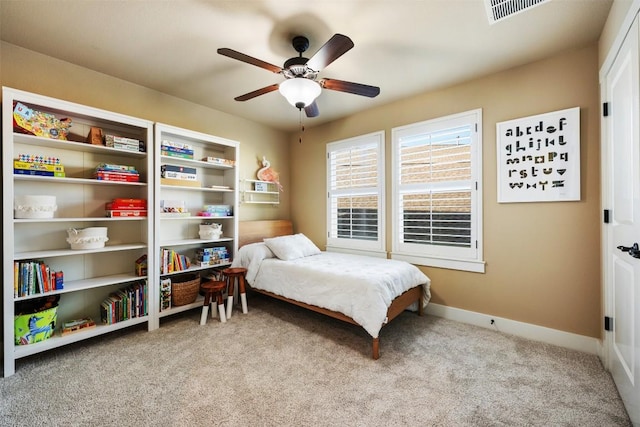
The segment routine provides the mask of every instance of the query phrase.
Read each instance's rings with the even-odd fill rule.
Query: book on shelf
[[[235,161],[233,160],[227,159],[208,156],[201,159],[204,162],[221,165],[233,166],[235,165]]]
[[[148,210],[144,210],[125,209],[121,210],[105,210],[106,217],[147,217]]]
[[[161,178],[166,178],[180,180],[193,181],[197,181],[197,175],[195,174],[179,172],[170,171],[166,171],[161,173]]]
[[[41,176],[56,177],[64,177],[66,176],[65,172],[53,172],[41,170],[18,169],[14,169],[14,174],[19,175]]]
[[[161,165],[161,173],[168,172],[176,172],[189,174],[193,174],[193,175],[197,174],[197,169],[194,167],[190,167],[177,165],[165,164],[166,165]]]
[[[145,199],[114,199],[110,202],[105,203],[105,210],[147,210],[147,203]]]
[[[109,181],[128,182],[139,182],[140,180],[139,174],[126,173],[116,172],[105,172],[99,171],[94,173],[93,178],[99,180]]]
[[[179,142],[163,139],[165,140],[161,140],[161,146],[166,147],[170,147],[184,149],[193,150],[193,145],[189,144],[190,143]]]
[[[31,170],[35,170],[51,172],[65,172],[63,165],[59,164],[42,163],[36,162],[31,162],[16,160],[14,160],[13,165],[14,169]]]
[[[161,155],[167,157],[172,157],[184,159],[193,160],[194,156],[192,152],[191,154],[182,152],[169,151],[164,149],[161,149]]]
[[[160,278],[160,311],[165,311],[171,308],[171,278]]]
[[[194,151],[193,149],[183,148],[172,147],[172,146],[161,145],[161,152],[179,154],[184,155],[188,155],[190,159],[193,159]]]

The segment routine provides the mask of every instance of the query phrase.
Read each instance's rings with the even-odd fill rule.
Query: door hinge
[[[610,316],[605,316],[604,319],[604,327],[605,331],[613,331],[613,318],[609,317]]]
[[[610,103],[606,102],[604,103],[603,104],[603,117],[608,117],[609,115],[609,104]]]
[[[606,224],[610,223],[610,210],[608,209],[604,209],[603,214],[603,220],[605,224]]]

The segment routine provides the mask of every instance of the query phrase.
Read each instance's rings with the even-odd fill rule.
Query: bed
[[[381,328],[406,310],[416,311],[420,316],[430,297],[430,279],[416,267],[406,262],[349,254],[321,251],[302,233],[294,234],[291,222],[284,220],[269,220],[265,221],[240,221],[239,226],[239,250],[233,262],[233,267],[247,267],[246,281],[250,290],[297,305],[364,328],[372,338],[372,358],[378,360],[380,353],[379,335]]]

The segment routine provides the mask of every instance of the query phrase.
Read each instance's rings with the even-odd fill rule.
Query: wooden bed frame
[[[263,220],[259,221],[239,221],[239,247],[252,243],[261,242],[266,238],[274,237],[293,234],[293,229],[291,221],[285,220]],[[422,286],[418,286],[405,292],[392,301],[387,313],[387,324],[411,305],[417,302],[418,310],[418,315],[422,315],[423,310],[422,303]],[[290,299],[270,292],[257,289],[251,287],[251,290],[325,315],[356,325],[361,326],[350,317],[338,312]],[[373,338],[372,345],[372,355],[373,359],[379,359],[380,351],[379,337]]]

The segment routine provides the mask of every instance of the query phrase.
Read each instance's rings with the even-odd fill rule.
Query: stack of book
[[[166,140],[161,140],[161,155],[163,156],[174,157],[194,160],[194,153],[193,146],[190,144],[181,142],[177,142]]]
[[[14,174],[23,175],[58,177],[65,177],[64,166],[60,163],[60,159],[56,157],[50,157],[33,155],[19,154],[18,159],[14,159],[13,165],[14,169]]]
[[[126,182],[140,182],[140,176],[134,166],[130,166],[113,164],[102,163],[97,165],[94,172],[93,177],[98,180]]]
[[[120,149],[130,151],[141,152],[145,152],[145,146],[144,142],[137,139],[118,136],[106,134],[104,140],[106,146],[112,148]]]
[[[117,198],[105,204],[105,213],[107,217],[147,217],[147,201],[144,199],[135,199]]]

